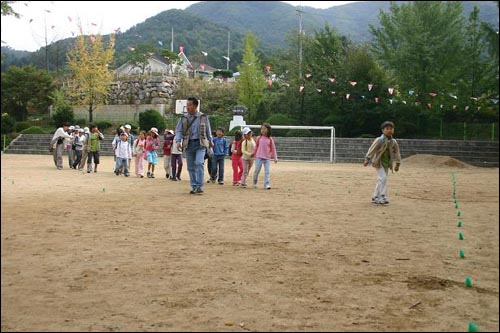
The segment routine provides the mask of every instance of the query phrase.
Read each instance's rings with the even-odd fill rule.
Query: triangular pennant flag
[[[322,91],[322,89],[318,88],[316,89],[318,93],[321,93]]]
[[[437,93],[433,92],[432,92],[428,94],[432,97],[436,97],[437,95]]]
[[[481,110],[481,106],[478,106],[477,109],[479,112]]]
[[[346,94],[346,99],[348,100],[350,96],[350,94]]]
[[[407,103],[405,100],[401,101],[404,102],[402,103],[406,105]]]
[[[452,109],[455,110],[457,109],[457,105],[453,105]]]
[[[358,83],[356,81],[349,81],[349,82],[353,87]]]
[[[409,90],[409,94],[412,96],[414,94],[414,90]]]
[[[441,103],[440,108],[443,109],[444,105],[442,104]]]
[[[365,96],[363,95],[360,97],[363,99],[365,99]]]
[[[368,84],[368,90],[371,91],[373,87],[373,84]]]
[[[303,92],[303,91],[305,87],[304,86],[300,86],[299,88],[299,92]]]
[[[449,96],[455,99],[457,99],[457,96],[450,93]]]
[[[163,46],[163,42],[162,41],[158,41],[158,44],[161,46]]]
[[[478,99],[477,97],[471,97],[469,98],[475,101],[479,100]]]
[[[331,94],[334,95],[337,93],[335,91],[331,91]]]
[[[335,83],[336,82],[336,78],[334,76],[333,78],[329,78],[330,82]]]
[[[465,111],[468,111],[469,110],[469,106],[466,106],[465,109]]]
[[[392,103],[393,105],[394,99],[390,99],[389,101],[392,106]]]
[[[394,88],[390,87],[389,89],[388,87],[388,91],[390,95],[392,95],[394,91]]]
[[[430,110],[432,108],[432,104],[430,103],[427,104],[427,105]]]
[[[495,104],[497,104],[499,101],[499,99],[491,99],[491,102]]]
[[[306,73],[305,76],[307,78],[309,78],[313,75],[310,73]]]
[[[378,103],[379,102],[379,98],[377,97],[374,98],[375,103]]]
[[[128,49],[131,51],[134,51],[136,49],[134,47],[130,47],[129,45]]]

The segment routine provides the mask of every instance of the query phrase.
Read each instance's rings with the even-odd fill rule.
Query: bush
[[[22,122],[17,122],[15,126],[15,132],[24,132],[22,131],[32,126],[29,121],[20,121]]]
[[[21,132],[21,133],[26,134],[46,134],[46,131],[43,129],[37,126],[32,126],[27,128],[22,131]]]
[[[60,127],[64,122],[66,122],[70,124],[74,124],[75,120],[74,116],[74,112],[72,108],[71,107],[66,105],[67,106],[63,106],[56,110],[53,116],[53,119],[56,125],[56,127]]]
[[[293,123],[287,115],[279,113],[277,113],[272,115],[265,121],[268,123],[272,126],[273,125],[293,125]]]
[[[310,130],[304,129],[292,129],[288,131],[286,135],[288,137],[311,137],[313,136]]]
[[[113,126],[113,124],[111,122],[103,120],[104,121],[98,121],[94,123],[98,126],[98,127],[100,130],[104,130],[109,128]],[[90,129],[90,126],[89,127]]]
[[[157,111],[153,109],[149,109],[144,112],[139,114],[139,122],[140,128],[146,131],[149,131],[152,127],[156,127],[159,131],[159,133],[163,133],[163,132],[166,127],[166,123],[161,114]]]
[[[15,119],[13,117],[6,113],[3,113],[1,119],[1,133],[4,134],[12,133],[14,130],[16,123]]]

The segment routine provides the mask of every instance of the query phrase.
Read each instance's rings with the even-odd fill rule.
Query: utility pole
[[[171,35],[171,50],[169,51],[173,52],[174,37],[174,33],[173,28],[172,26]]]
[[[230,31],[228,31],[228,40],[227,55],[227,70],[229,70],[229,63],[230,59],[229,55],[230,49]]]
[[[49,66],[48,49],[48,44],[47,31],[46,14],[44,14],[44,22],[45,26],[44,30],[45,34],[44,38],[45,42],[45,58],[46,62],[47,72],[48,74],[50,71]]]
[[[303,18],[302,13],[304,12],[298,9],[296,10],[299,17],[299,77],[299,81],[302,77],[302,33],[302,26]]]

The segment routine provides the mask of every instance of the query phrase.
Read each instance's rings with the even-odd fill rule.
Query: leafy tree
[[[256,54],[257,45],[258,43],[256,38],[253,34],[249,33],[245,36],[243,62],[237,66],[240,76],[237,81],[237,86],[239,98],[239,103],[245,105],[248,109],[248,115],[251,120],[255,119],[258,105],[263,100],[263,91],[266,85],[262,71],[262,67]]]
[[[11,4],[15,2],[16,1],[1,1],[1,10],[2,16],[12,15],[19,19],[20,15],[12,9]]]
[[[28,114],[28,110],[33,110],[36,112],[44,112],[47,108],[49,104],[49,95],[53,88],[53,78],[45,71],[37,69],[31,65],[20,68],[15,66],[9,67],[6,72],[1,74],[1,81],[2,87],[1,91],[2,111],[10,114],[18,120],[26,120]]]
[[[380,27],[376,28],[370,24],[370,31],[373,35],[372,49],[378,59],[386,68],[391,70],[400,85],[409,89],[413,88],[419,96],[421,105],[426,105],[430,98],[428,93],[439,89],[448,90],[458,77],[462,54],[456,50],[462,50],[464,33],[461,2],[444,2],[420,1],[398,6],[392,2],[389,12],[379,12]]]
[[[76,42],[74,48],[68,52],[68,66],[73,75],[74,85],[71,89],[72,94],[77,100],[83,104],[88,105],[89,117],[89,122],[93,122],[93,113],[97,106],[106,102],[109,92],[109,86],[113,79],[113,75],[108,66],[112,60],[114,53],[114,44],[115,38],[112,33],[107,48],[103,43],[101,35],[89,35],[87,40],[80,29],[80,35],[76,38]]]
[[[128,53],[127,58],[127,62],[135,68],[136,67],[141,70],[141,75],[143,75],[146,67],[148,64],[148,60],[154,55],[154,51],[155,47],[150,44],[141,44],[136,47],[132,52]]]
[[[487,44],[484,32],[479,21],[479,8],[475,6],[469,17],[468,24],[466,28],[466,36],[465,45],[463,53],[463,59],[464,63],[463,67],[463,73],[461,82],[462,96],[469,100],[470,97],[475,98],[480,97],[484,90],[486,83],[485,81],[491,81],[495,82],[495,79],[491,80],[491,76],[489,75],[492,71],[485,56],[487,53]]]

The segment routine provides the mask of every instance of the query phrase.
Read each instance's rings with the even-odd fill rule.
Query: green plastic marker
[[[455,208],[458,209],[459,208],[458,203],[455,203]]]
[[[461,215],[461,211],[457,211],[457,216],[460,217]]]
[[[464,236],[462,232],[459,232],[458,240],[459,239],[460,240],[464,240]]]
[[[457,225],[458,227],[462,227],[462,222],[463,221],[459,220]]]
[[[465,250],[461,249],[459,251],[460,258],[464,258],[465,256],[464,251]]]
[[[465,283],[466,287],[472,287],[472,278],[468,276],[465,279]]]
[[[477,324],[473,322],[469,322],[468,325],[468,331],[471,332],[479,332],[478,326]]]

